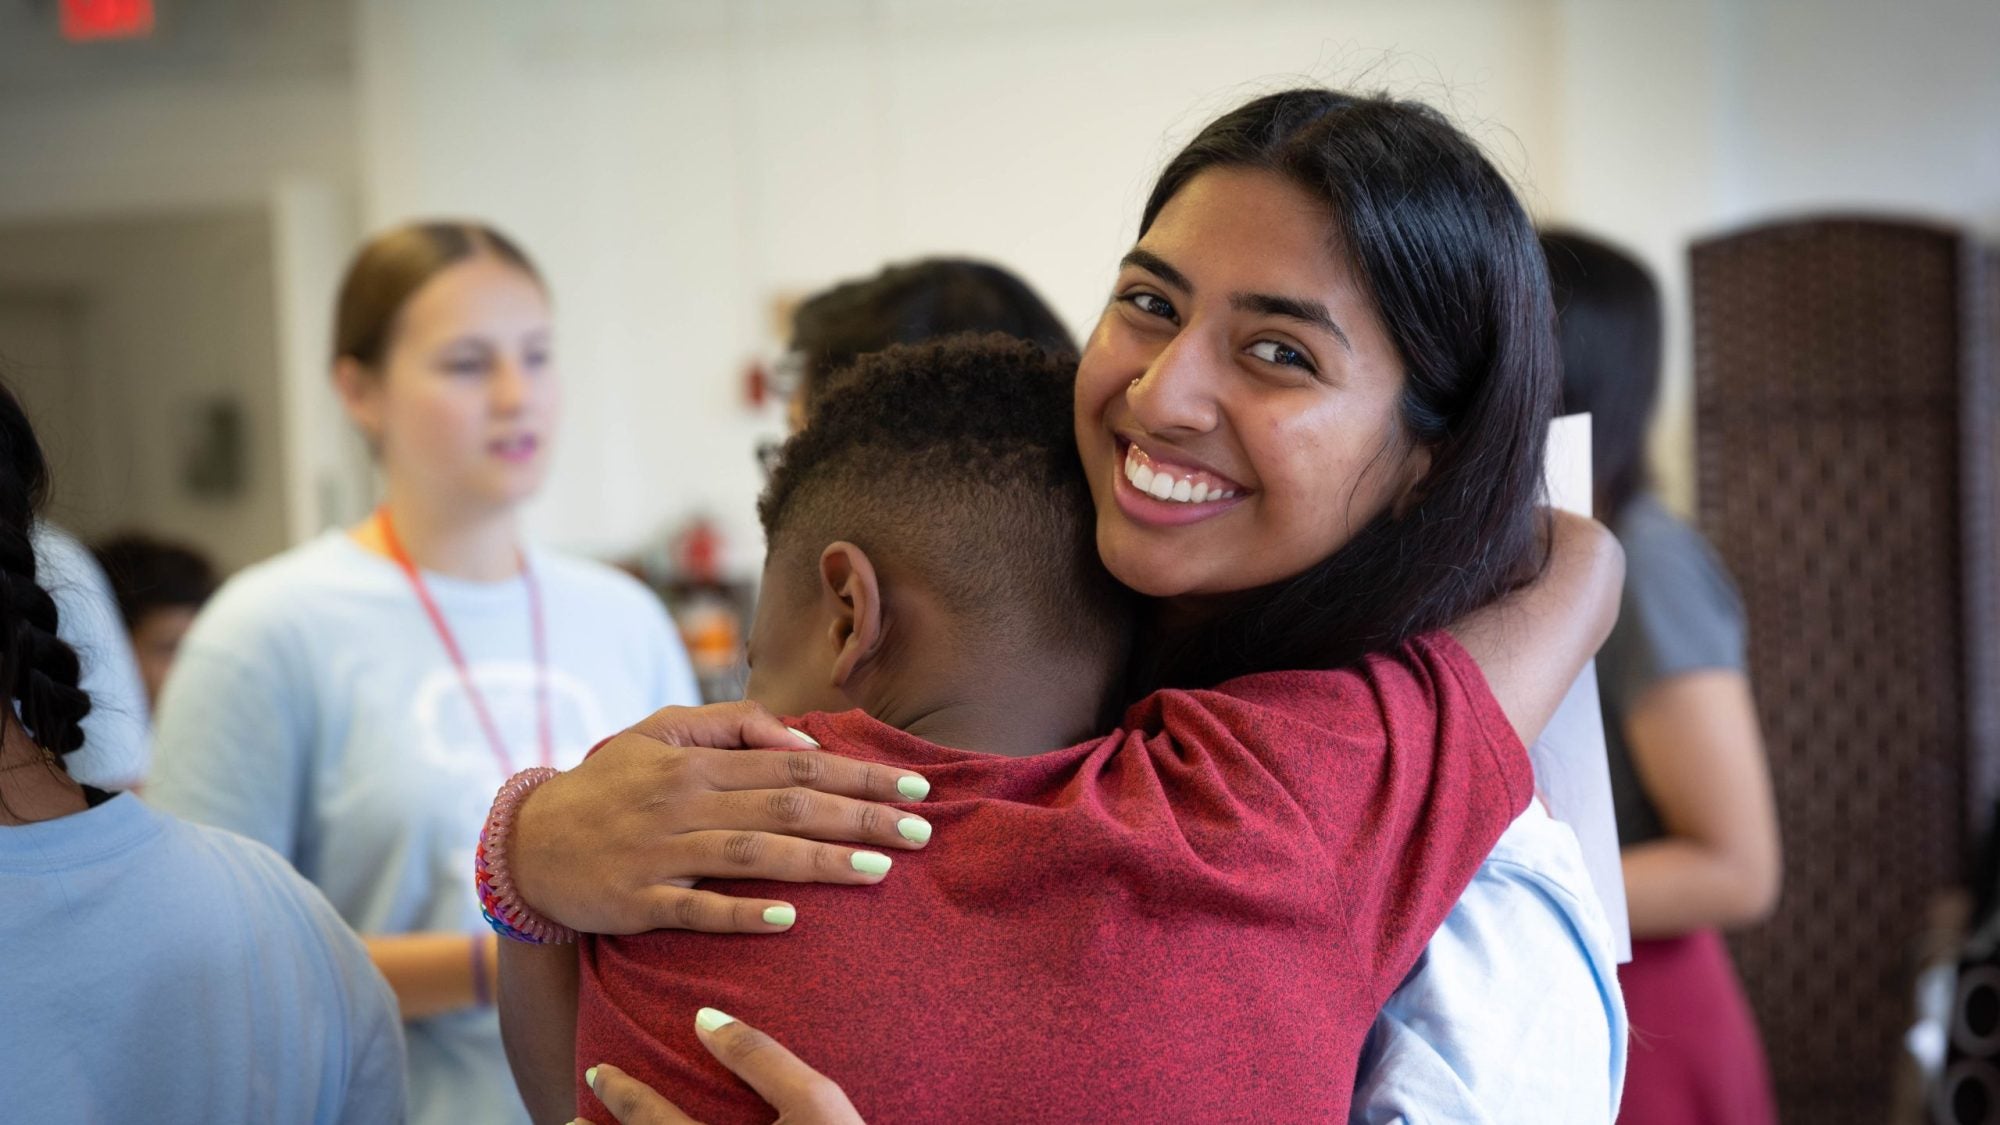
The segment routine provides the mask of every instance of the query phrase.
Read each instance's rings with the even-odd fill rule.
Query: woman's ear
[[[836,650],[832,673],[832,685],[843,690],[880,650],[884,627],[881,591],[876,570],[864,550],[849,542],[839,541],[826,546],[819,559],[820,597],[827,603],[830,639]]]
[[[379,448],[386,391],[384,373],[374,371],[350,355],[336,359],[333,369],[334,388],[348,417],[361,432],[371,448]]]
[[[1424,498],[1428,482],[1428,475],[1431,468],[1431,451],[1428,445],[1413,445],[1406,455],[1401,469],[1402,480],[1391,507],[1394,518],[1402,518]]]

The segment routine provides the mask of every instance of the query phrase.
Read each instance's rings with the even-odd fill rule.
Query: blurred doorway
[[[87,541],[123,528],[142,530],[198,545],[228,571],[269,556],[336,515],[326,481],[315,479],[313,464],[351,465],[353,455],[338,444],[338,418],[324,418],[331,401],[301,396],[312,365],[323,383],[326,364],[286,335],[306,301],[296,291],[313,287],[329,268],[300,233],[337,220],[338,208],[279,224],[277,204],[268,207],[0,225],[0,373],[21,395],[50,451],[56,481],[51,516]],[[336,246],[347,231],[322,232],[321,242]],[[292,306],[286,326],[280,323],[280,303]]]

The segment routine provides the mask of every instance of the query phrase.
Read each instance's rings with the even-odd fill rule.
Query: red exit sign
[[[86,41],[143,37],[150,35],[154,26],[154,10],[152,0],[60,0],[61,34],[70,41]]]

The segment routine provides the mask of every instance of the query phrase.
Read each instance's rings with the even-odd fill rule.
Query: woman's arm
[[[1633,936],[1671,938],[1702,928],[1742,926],[1759,920],[1775,906],[1781,878],[1781,846],[1764,749],[1747,678],[1740,671],[1719,669],[1679,674],[1656,684],[1640,696],[1625,718],[1626,742],[1639,777],[1669,836],[1625,849],[1622,860]]]
[[[930,785],[914,773],[810,750],[748,753],[710,747],[774,747],[812,744],[759,706],[747,702],[692,708],[666,708],[608,741],[575,768],[546,782],[521,802],[510,831],[507,852],[514,888],[528,907],[557,922],[583,932],[632,933],[658,928],[755,933],[781,933],[790,923],[767,921],[764,912],[787,905],[777,900],[739,899],[688,887],[691,880],[710,877],[852,884],[878,883],[883,876],[855,870],[855,847],[821,841],[850,841],[878,848],[913,850],[924,845],[904,838],[895,827],[902,814],[880,802],[922,800]]]
[[[1624,570],[1624,554],[1613,535],[1594,520],[1551,510],[1551,546],[1546,568],[1531,584],[1456,623],[1450,630],[1481,668],[1489,686],[1523,744],[1534,744],[1581,672],[1602,645],[1617,620]]]
[[[364,944],[371,960],[392,988],[404,1021],[417,1020],[465,1008],[493,999],[497,985],[497,935],[442,932],[415,933],[364,937]]]
[[[576,1100],[573,1084],[579,972],[576,947],[572,944],[536,945],[506,940],[500,943],[500,1018],[505,1051],[523,1100],[534,1122],[566,1122],[572,1118]]]

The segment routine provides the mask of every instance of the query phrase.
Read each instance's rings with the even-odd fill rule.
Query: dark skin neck
[[[33,743],[9,713],[4,719],[4,738],[0,738],[0,826],[31,824],[54,819],[84,811],[88,806],[83,790],[43,749]]]
[[[930,742],[954,748],[1012,756],[1027,756],[1075,744],[1102,733],[1096,725],[1109,678],[1103,666],[1081,667],[1071,660],[1053,659],[1009,669],[998,661],[979,661],[971,668],[944,667],[934,661],[924,661],[922,673],[874,675],[857,689],[859,705],[876,719]]]
[[[1053,644],[1035,637],[1027,624],[956,610],[911,576],[878,573],[875,562],[853,544],[840,540],[805,558],[779,552],[766,566],[765,593],[750,631],[750,698],[784,715],[861,709],[879,721],[938,745],[979,752],[1024,756],[1069,746],[1100,734],[1100,714],[1108,693],[1121,673],[1122,646],[1109,637],[1103,643]],[[798,574],[808,565],[819,569],[812,579]]]
[[[1116,661],[1096,651],[1070,651],[1016,639],[981,623],[965,621],[924,592],[906,587],[891,595],[882,641],[874,656],[860,665],[846,683],[843,694],[877,720],[932,743],[953,748],[1012,756],[1027,756],[1069,746],[1103,733],[1098,727],[1102,704],[1114,678]]]

